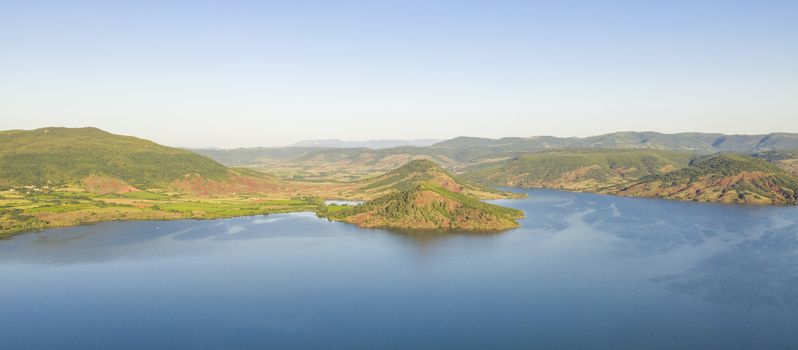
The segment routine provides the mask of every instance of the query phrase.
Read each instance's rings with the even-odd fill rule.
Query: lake
[[[21,235],[0,242],[0,339],[3,349],[227,349],[302,348],[395,349],[418,348],[455,349],[520,348],[663,349],[686,348],[718,349],[795,348],[798,336],[798,207],[746,207],[617,197],[533,189],[527,199],[493,201],[526,211],[521,228],[494,234],[419,234],[360,228],[302,213],[203,221],[194,220],[104,223]]]

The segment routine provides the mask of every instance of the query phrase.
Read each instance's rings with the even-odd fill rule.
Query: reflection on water
[[[315,348],[333,345],[348,348],[532,348],[788,348],[798,340],[798,207],[746,207],[625,198],[540,190],[521,200],[495,201],[527,212],[520,228],[500,233],[415,232],[363,229],[301,213],[204,221],[200,220],[105,223],[22,235],[0,242],[0,335],[9,348],[44,349],[73,348]]]

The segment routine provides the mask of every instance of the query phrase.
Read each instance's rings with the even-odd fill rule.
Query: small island
[[[518,226],[516,219],[524,217],[522,211],[481,202],[478,198],[509,198],[517,195],[488,189],[465,183],[444,170],[432,161],[426,160],[415,160],[376,179],[375,183],[381,183],[395,191],[357,206],[325,208],[324,215],[333,220],[342,221],[364,227],[376,227],[421,230],[453,230],[490,231],[510,229]]]

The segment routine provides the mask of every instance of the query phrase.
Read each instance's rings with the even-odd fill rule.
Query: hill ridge
[[[9,185],[33,185],[77,183],[88,177],[95,175],[117,178],[135,186],[163,186],[187,174],[199,174],[204,177],[219,179],[224,178],[229,174],[225,166],[209,158],[184,150],[161,145],[151,141],[134,137],[114,134],[93,127],[77,128],[49,127],[32,130],[19,130],[0,132],[0,182]]]

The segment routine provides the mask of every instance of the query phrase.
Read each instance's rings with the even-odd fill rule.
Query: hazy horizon
[[[705,134],[722,134],[728,136],[741,136],[764,135],[780,133],[794,134],[798,134],[790,132],[778,131],[758,133],[727,133],[713,132],[691,131],[669,133],[652,130],[620,130],[607,133],[595,134],[583,136],[530,135],[489,137],[469,135],[460,135],[446,138],[402,139],[345,139],[337,138],[315,139],[306,139],[300,140],[286,144],[262,145],[234,146],[227,147],[211,146],[188,146],[162,143],[155,140],[132,134],[119,133],[99,128],[101,130],[115,134],[125,136],[131,136],[149,140],[167,146],[190,149],[225,149],[248,148],[256,148],[260,147],[269,148],[294,147],[346,148],[348,147],[316,146],[296,146],[302,142],[331,141],[346,143],[361,143],[385,141],[410,142],[411,141],[435,141],[435,143],[450,140],[461,137],[493,139],[512,138],[523,138],[546,137],[551,136],[559,138],[584,138],[596,136],[600,136],[617,133],[659,133],[665,135],[700,133]],[[72,127],[71,126],[46,126],[38,128],[28,129],[10,129],[13,130],[33,130],[51,127],[80,128],[94,127],[96,126],[82,126]],[[374,148],[365,146],[356,146],[359,147]],[[389,147],[377,147],[380,148],[391,148]]]
[[[718,1],[677,1],[662,3],[572,1],[567,3],[503,1],[489,3],[444,1],[438,2],[219,2],[16,2],[0,1],[0,129],[33,129],[46,126],[95,127],[114,133],[140,137],[170,146],[226,148],[287,145],[304,140],[448,139],[459,136],[498,138],[539,136],[584,137],[620,131],[695,132],[734,134],[764,134],[774,132],[798,132],[798,23],[794,19],[798,3],[789,1],[738,2]]]

